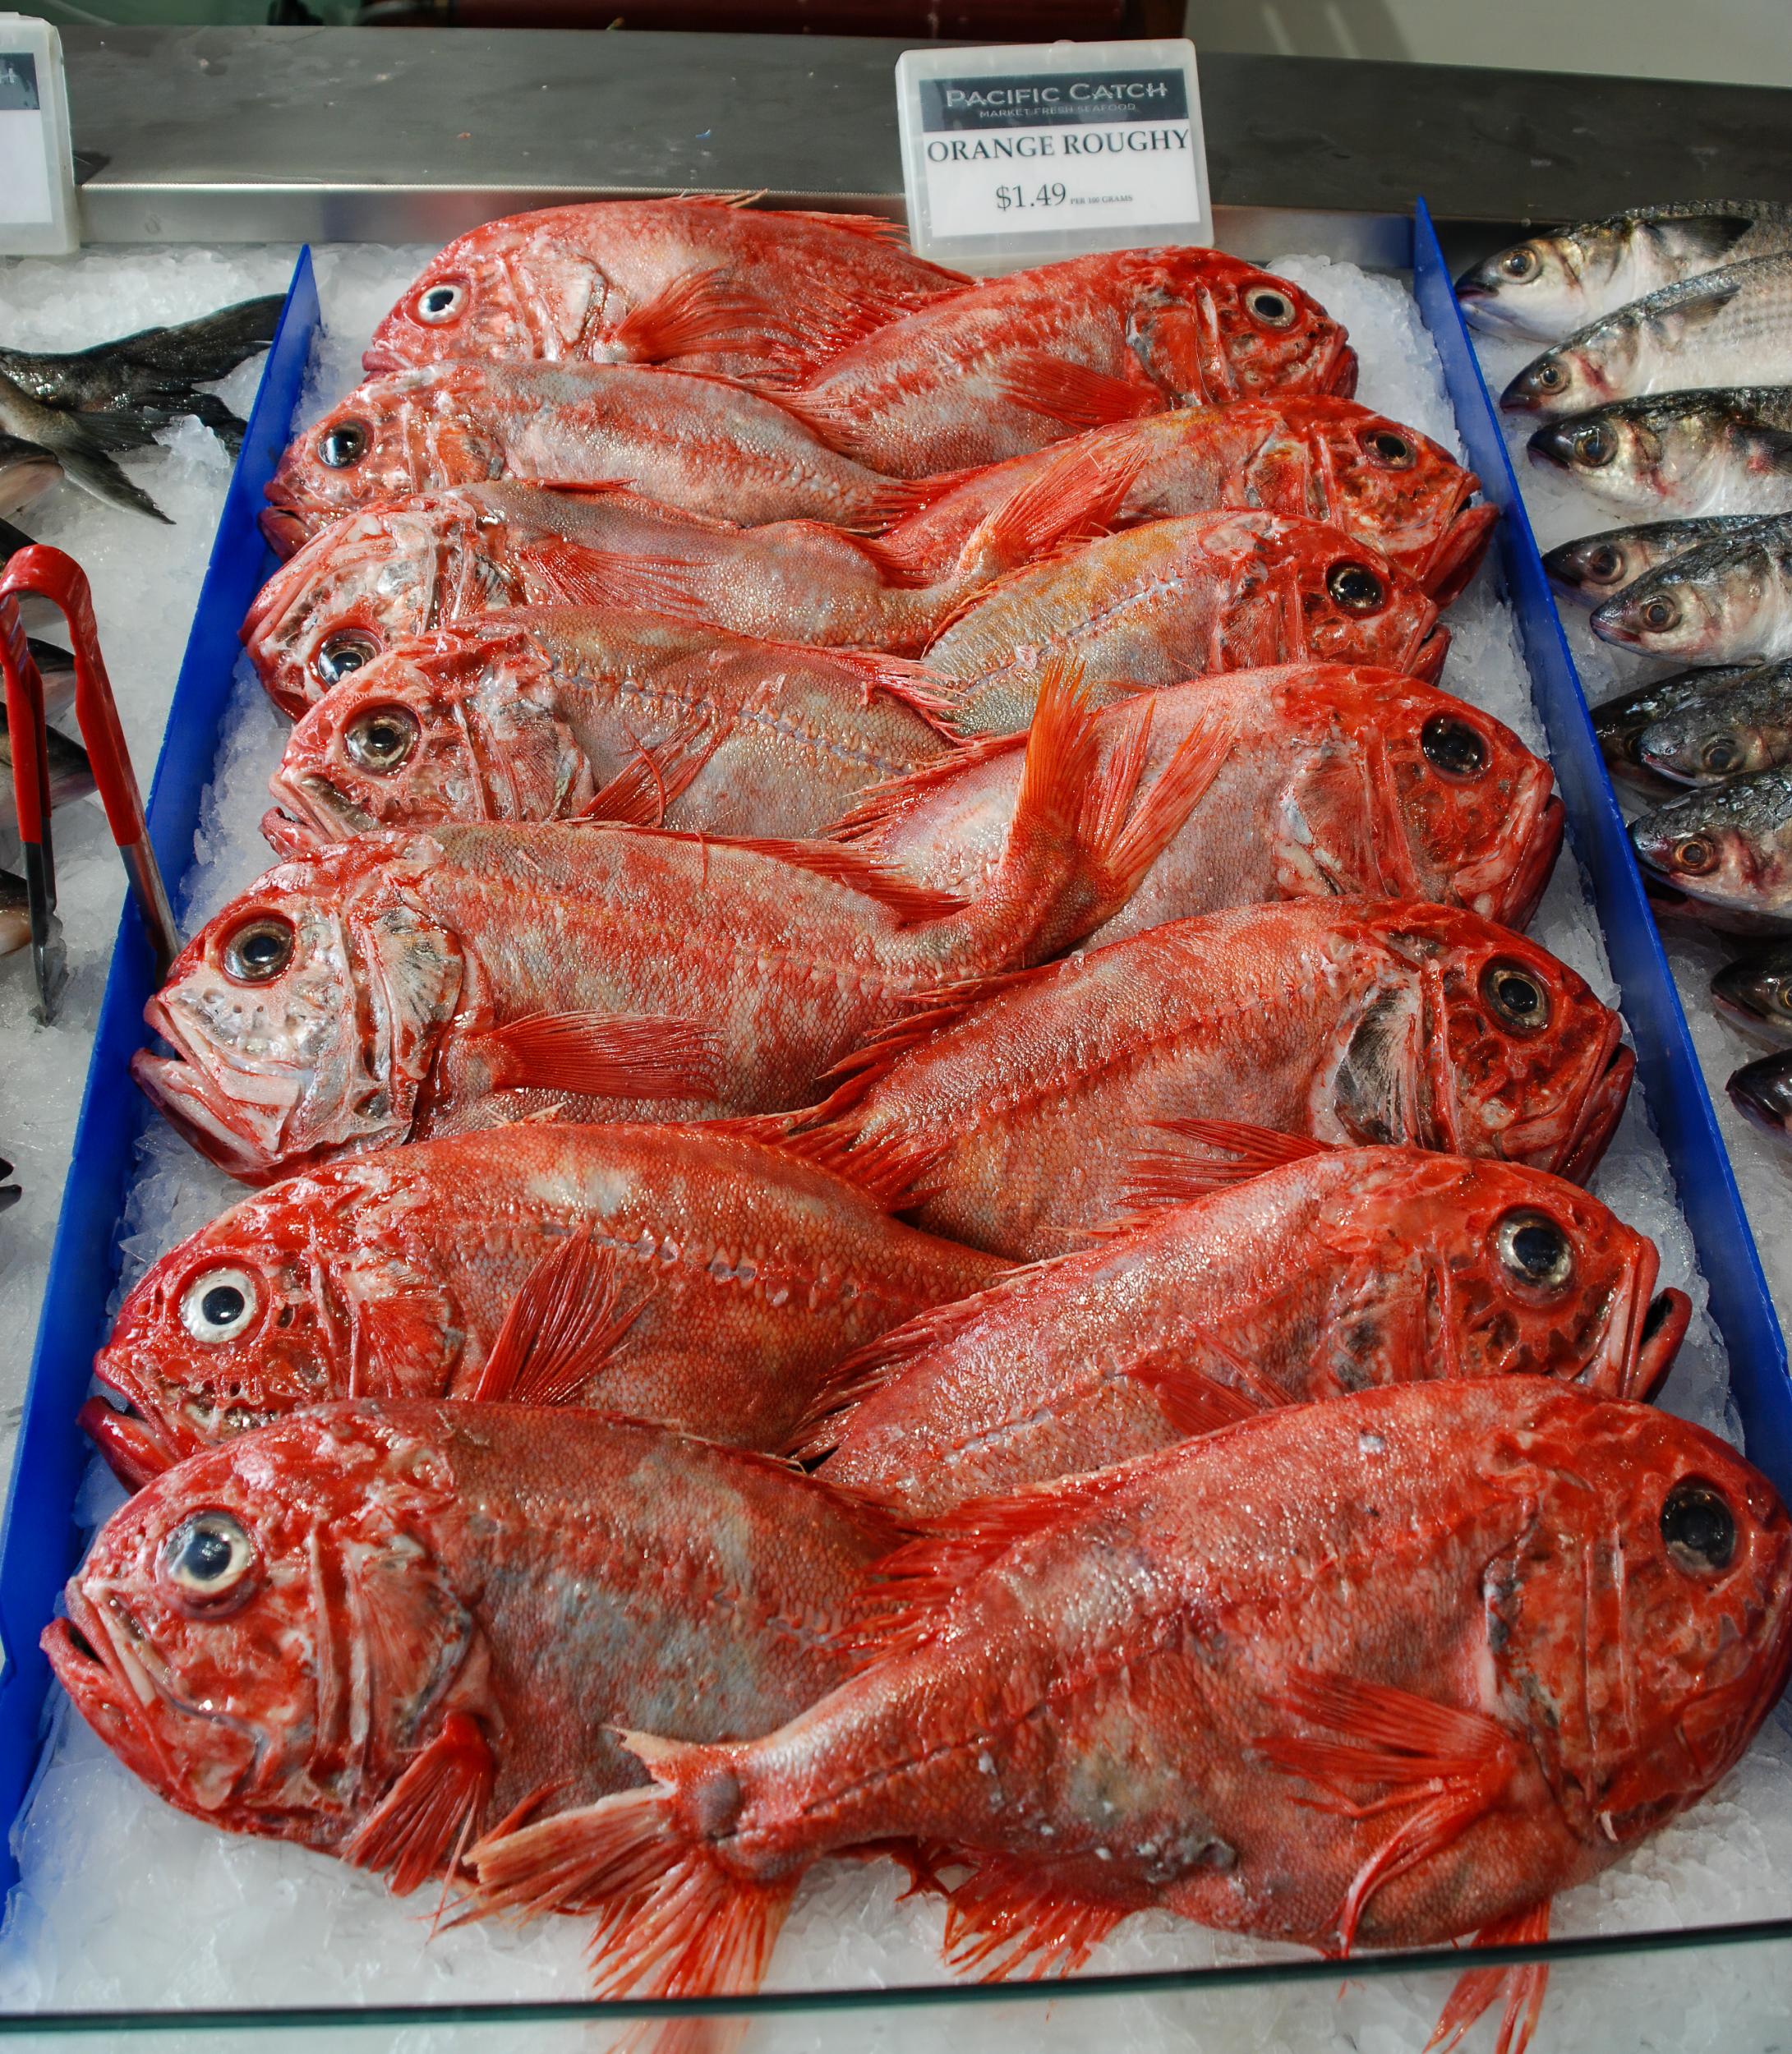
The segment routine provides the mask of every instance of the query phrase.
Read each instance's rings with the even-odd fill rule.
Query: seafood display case
[[[426,1995],[390,2000],[380,1961],[321,1984],[316,2001],[140,2002],[45,2009],[7,1996],[0,2036],[54,2031],[79,2046],[177,2029],[195,2047],[238,2046],[250,2033],[274,2043],[408,2044],[411,2033],[454,2048],[586,2046],[592,2019],[732,2019],[758,2028],[753,2044],[772,2046],[1085,2045],[1097,2033],[1125,2046],[1421,2045],[1463,1966],[1452,1948],[1390,1950],[1338,1962],[1203,1935],[1191,1955],[1153,1930],[1067,1982],[979,1988],[928,1976],[914,1950],[879,1952],[878,1927],[899,1919],[894,1869],[868,1898],[855,1872],[828,1877],[803,1941],[799,1987],[771,1987],[749,1999],[588,2001],[578,1996],[582,1944],[574,1935],[526,1968],[518,1939],[442,1973]],[[1647,1223],[1696,1295],[1700,1416],[1737,1427],[1751,1462],[1792,1497],[1792,1387],[1785,1345],[1719,1126],[1551,599],[1497,417],[1459,314],[1430,216],[1421,199],[1412,216],[1325,217],[1261,208],[1219,223],[1255,256],[1303,256],[1283,269],[1324,301],[1330,266],[1363,261],[1403,275],[1368,281],[1416,304],[1458,443],[1499,514],[1481,649],[1493,675],[1514,627],[1530,706],[1489,709],[1542,739],[1568,817],[1559,921],[1592,919],[1569,943],[1605,957],[1633,1046],[1648,1124],[1624,1172],[1626,1218],[1653,1205]],[[0,1815],[21,1820],[0,1862],[9,1886],[59,1729],[45,1727],[52,1678],[38,1642],[94,1524],[92,1449],[76,1422],[122,1282],[121,1227],[152,1114],[131,1080],[130,1058],[148,1042],[142,1011],[160,979],[136,908],[126,906],[110,964],[35,1348],[0,1554]],[[1624,2014],[1685,2023],[1685,1989],[1705,1976],[1733,1985],[1732,2047],[1762,2045],[1792,1979],[1792,1798],[1762,1840],[1734,1803],[1686,1863],[1716,1873],[1689,1919],[1668,1876],[1628,1885],[1564,1936],[1481,1950],[1476,1965],[1546,1961],[1555,1978],[1540,2048],[1570,2020],[1587,2044],[1623,1983]],[[225,762],[219,744],[239,681],[238,626],[274,563],[258,523],[267,486],[299,416],[320,320],[317,286],[307,251],[296,267],[221,515],[147,803],[148,831],[171,887],[186,876]],[[369,1904],[351,1895],[311,1930],[323,1946],[340,1941]],[[382,1948],[409,1929],[420,1947],[429,1914],[412,1909],[379,1928]],[[1770,1872],[1739,1885],[1725,1866],[1754,1853]],[[1784,1795],[1783,1739],[1770,1787]],[[1708,1854],[1727,1830],[1735,1854]]]

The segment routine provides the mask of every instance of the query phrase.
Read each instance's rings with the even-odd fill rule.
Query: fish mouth
[[[198,1055],[191,1041],[159,994],[146,1002],[143,1014],[147,1025],[176,1052],[173,1057],[159,1056],[145,1048],[134,1052],[130,1064],[131,1077],[157,1110],[192,1146],[228,1174],[251,1185],[269,1181],[275,1174],[282,1149],[285,1116],[302,1094],[296,1081],[281,1090],[278,1099],[265,1102],[232,1095]]]
[[[268,545],[283,562],[290,559],[320,532],[320,522],[292,500],[265,507],[259,514],[257,523]],[[264,489],[270,493],[274,490],[272,485]]]
[[[391,348],[380,345],[376,339],[364,350],[361,361],[363,371],[370,375],[379,375],[409,368],[408,360]]]
[[[1659,1292],[1647,1302],[1632,1350],[1630,1370],[1623,1394],[1639,1402],[1651,1402],[1658,1393],[1684,1338],[1692,1315],[1692,1301],[1686,1293],[1671,1287]]]
[[[1563,845],[1565,825],[1565,808],[1560,797],[1551,790],[1540,806],[1522,841],[1524,853],[1507,882],[1504,893],[1487,916],[1499,924],[1521,931],[1529,924],[1552,876]]]
[[[1461,595],[1482,561],[1499,518],[1499,508],[1486,501],[1476,505],[1461,504],[1438,541],[1420,574],[1420,581],[1431,601],[1441,608],[1450,604]],[[1480,489],[1480,481],[1471,477],[1465,488],[1465,496]]]
[[[1637,1065],[1634,1052],[1618,1039],[1622,1027],[1615,1019],[1610,1030],[1612,1046],[1602,1073],[1586,1097],[1579,1115],[1564,1144],[1558,1173],[1569,1181],[1583,1185],[1603,1157],[1624,1111]]]
[[[378,831],[385,823],[356,804],[321,773],[308,770],[291,776],[281,768],[269,778],[269,789],[281,813],[330,846],[357,835]],[[269,833],[267,837],[276,848],[284,846],[284,840]]]
[[[72,1577],[64,1588],[65,1616],[53,1619],[40,1635],[39,1644],[57,1679],[88,1723],[131,1770],[152,1787],[167,1792],[177,1781],[147,1711],[162,1692],[154,1672],[124,1645],[120,1633]],[[120,1605],[121,1623],[147,1646],[147,1637],[134,1619]]]
[[[280,861],[315,861],[349,837],[348,831],[336,831],[327,822],[320,827],[308,812],[298,814],[289,791],[276,792],[283,804],[269,809],[260,823],[263,837]],[[370,821],[369,830],[378,825]]]
[[[1783,1052],[1757,1059],[1737,1070],[1728,1080],[1727,1093],[1738,1110],[1757,1126],[1785,1140],[1792,1131],[1792,1056]]]
[[[88,1435],[117,1480],[133,1494],[201,1445],[196,1437],[187,1447],[174,1447],[173,1433],[158,1430],[159,1424],[137,1408],[122,1409],[95,1394],[86,1400],[77,1414],[77,1425]],[[109,1378],[102,1378],[110,1389],[117,1389]]]
[[[1753,1039],[1776,1048],[1792,1046],[1792,1019],[1782,1029],[1773,1018],[1761,1011],[1744,995],[1745,984],[1752,973],[1753,965],[1746,959],[1726,965],[1714,974],[1709,987],[1714,1010],[1729,1023]]]
[[[1437,685],[1451,642],[1450,630],[1440,622],[1435,621],[1425,633],[1406,666],[1408,674],[1427,684]]]

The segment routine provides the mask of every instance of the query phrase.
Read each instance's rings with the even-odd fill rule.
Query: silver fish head
[[[1725,966],[1711,979],[1711,992],[1716,1008],[1745,1031],[1777,1045],[1792,1047],[1792,944],[1770,948]]]
[[[131,1066],[140,1087],[194,1145],[229,1172],[254,1183],[307,1160],[402,1140],[408,1131],[418,1090],[460,988],[462,965],[458,943],[417,910],[412,891],[442,852],[429,838],[370,835],[312,860],[276,867],[191,939],[145,1010],[146,1021],[174,1052],[168,1057],[139,1050]]]
[[[1702,786],[1773,768],[1792,761],[1792,663],[1721,673],[1734,680],[1728,688],[1703,693],[1650,725],[1637,737],[1636,753],[1641,767],[1674,783]]]
[[[1694,664],[1766,661],[1792,653],[1792,520],[1761,522],[1734,535],[1675,557],[1596,608],[1590,624],[1600,638],[1656,657]]]
[[[1729,1080],[1727,1089],[1732,1101],[1744,1115],[1767,1131],[1785,1138],[1792,1137],[1792,1051],[1762,1057],[1739,1069]]]
[[[1506,247],[1463,273],[1455,288],[1467,320],[1485,332],[1546,340],[1572,330],[1588,316],[1588,275],[1601,279],[1609,274],[1619,258],[1618,239],[1609,223],[1591,224],[1531,237]]]
[[[1753,517],[1744,515],[1640,523],[1578,538],[1546,551],[1542,560],[1546,572],[1558,585],[1586,604],[1596,606],[1675,556],[1750,524]]]
[[[1700,904],[1770,919],[1792,917],[1792,774],[1776,770],[1698,791],[1639,817],[1630,825],[1631,841],[1640,864],[1655,877]]]
[[[1637,333],[1633,325],[1619,318],[1576,333],[1536,357],[1512,379],[1500,397],[1503,409],[1528,412],[1546,418],[1556,418],[1590,409],[1633,391],[1631,380],[1638,358]]]
[[[1592,728],[1607,764],[1616,773],[1659,790],[1659,781],[1642,767],[1639,750],[1642,735],[1660,721],[1709,696],[1717,695],[1752,673],[1752,665],[1690,669],[1653,680],[1592,706],[1589,710]]]

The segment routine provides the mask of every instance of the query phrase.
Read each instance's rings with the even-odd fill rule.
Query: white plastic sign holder
[[[0,12],[0,254],[53,255],[71,252],[79,245],[79,223],[75,191],[66,84],[59,34],[52,25],[34,17]]]

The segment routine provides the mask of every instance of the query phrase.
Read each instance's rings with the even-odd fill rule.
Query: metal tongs
[[[3,667],[16,810],[25,866],[33,959],[39,997],[39,1017],[46,1025],[54,1019],[67,976],[66,951],[57,903],[43,683],[25,636],[18,602],[21,596],[39,596],[59,608],[69,629],[75,678],[74,709],[113,838],[119,849],[157,963],[159,979],[165,977],[181,946],[172,911],[147,830],[144,809],[100,651],[89,582],[78,564],[56,548],[35,544],[15,552],[0,569],[0,667]]]

